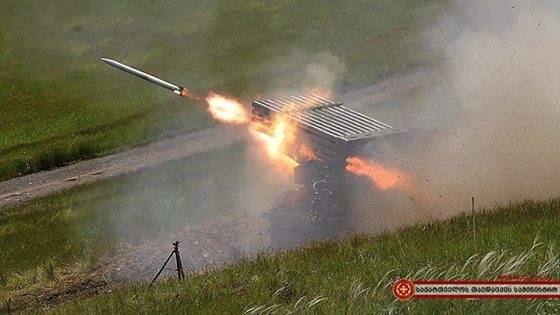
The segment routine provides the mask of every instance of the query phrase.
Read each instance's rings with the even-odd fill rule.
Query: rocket
[[[151,75],[116,61],[111,59],[105,58],[101,58],[104,62],[111,66],[120,70],[138,77],[152,83],[169,90],[175,93],[180,96],[186,97],[189,93],[188,90],[181,86],[173,84]]]

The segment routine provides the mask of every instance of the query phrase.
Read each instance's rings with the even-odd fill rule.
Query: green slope
[[[560,261],[556,256],[560,238],[560,198],[543,201],[529,201],[485,211],[477,216],[479,255],[473,257],[473,248],[469,215],[463,215],[444,221],[420,224],[377,236],[356,235],[340,241],[319,242],[300,248],[272,255],[265,254],[220,270],[212,270],[200,275],[190,275],[183,281],[169,280],[150,288],[146,285],[138,284],[115,288],[111,292],[88,299],[79,299],[47,311],[56,314],[82,313],[95,314],[120,313],[181,314],[285,314],[291,312],[297,314],[372,314],[390,312],[401,314],[498,314],[557,313],[560,308],[558,301],[536,300],[422,300],[396,301],[391,292],[392,285],[396,279],[404,277],[414,280],[456,279],[475,280],[491,280],[501,274],[548,275],[557,280],[560,276]]]

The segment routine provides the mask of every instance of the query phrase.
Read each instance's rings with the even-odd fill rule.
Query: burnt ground
[[[182,260],[187,273],[198,273],[210,268],[222,266],[266,248],[269,243],[266,221],[259,217],[250,217],[215,222],[202,227],[180,231],[167,231],[165,238],[151,240],[138,245],[123,246],[104,257],[100,258],[101,264],[83,276],[73,281],[67,281],[62,285],[32,293],[16,295],[0,309],[11,310],[33,306],[46,308],[79,296],[88,296],[107,291],[120,283],[134,281],[151,281],[172,250],[172,241],[179,240]],[[220,125],[162,140],[140,147],[134,148],[104,157],[78,162],[74,164],[52,170],[32,174],[0,182],[0,208],[36,198],[69,188],[132,172],[196,154],[215,150],[242,139],[246,134],[246,128]],[[350,107],[358,109],[369,103],[380,101],[396,95],[401,92],[433,82],[444,70],[440,67],[415,70],[403,76],[390,78],[373,85],[333,97]],[[160,277],[164,278],[176,275],[172,271],[166,269]],[[172,259],[168,267],[174,269],[175,265]]]

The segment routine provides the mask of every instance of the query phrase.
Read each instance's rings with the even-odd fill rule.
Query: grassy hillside
[[[449,1],[364,1],[336,2],[289,0],[271,3],[254,1],[127,1],[99,3],[95,1],[53,1],[46,3],[24,0],[4,0],[0,14],[0,174],[0,180],[64,164],[70,161],[89,158],[155,139],[211,125],[204,107],[176,97],[163,90],[110,68],[100,61],[100,57],[111,57],[185,86],[203,95],[210,89],[249,101],[256,96],[312,84],[306,74],[306,65],[314,61],[322,52],[329,52],[341,60],[347,71],[335,81],[335,88],[342,90],[374,82],[380,78],[435,61],[434,56],[422,49],[422,32]]]
[[[417,225],[377,236],[352,236],[340,242],[332,241],[318,242],[305,247],[273,255],[263,254],[250,261],[240,261],[234,265],[220,270],[212,270],[200,275],[190,275],[182,282],[171,280],[160,283],[151,288],[142,284],[113,288],[111,292],[88,299],[79,299],[49,310],[51,314],[85,313],[90,314],[124,313],[183,314],[232,314],[236,313],[259,314],[335,314],[374,314],[385,312],[405,314],[496,314],[557,313],[560,308],[558,301],[533,300],[422,300],[396,301],[391,292],[392,285],[397,278],[406,277],[414,280],[457,279],[474,280],[491,280],[501,274],[550,275],[555,279],[560,278],[560,261],[557,256],[560,234],[560,198],[544,201],[529,201],[485,211],[478,216],[479,255],[473,256],[470,216],[465,214],[449,220]],[[44,313],[36,308],[30,313]]]
[[[20,278],[31,278],[48,265],[59,267],[78,261],[84,262],[101,256],[123,244],[136,244],[155,236],[163,230],[198,226],[221,217],[239,214],[248,205],[237,194],[243,192],[238,179],[252,174],[245,161],[245,146],[239,142],[221,150],[207,154],[201,154],[128,175],[73,189],[15,206],[0,209],[0,279],[4,279],[4,285],[14,282],[14,287],[31,285]]]

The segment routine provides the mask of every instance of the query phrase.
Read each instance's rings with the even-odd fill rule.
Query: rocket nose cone
[[[118,63],[113,60],[108,58],[101,58],[102,61],[110,65],[114,65]]]

